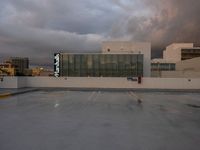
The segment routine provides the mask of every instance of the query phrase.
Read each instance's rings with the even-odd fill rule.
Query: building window
[[[143,76],[143,55],[141,54],[60,54],[64,57],[62,57],[62,61],[61,63],[63,67],[60,68],[62,75],[60,76],[70,76],[85,77],[89,76],[96,77],[104,76],[102,77],[130,77],[130,76],[134,77],[139,76]]]

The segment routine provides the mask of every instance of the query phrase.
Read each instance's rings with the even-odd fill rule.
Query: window
[[[143,76],[143,55],[141,54],[62,54],[62,58],[61,67],[62,76],[77,76],[84,77],[88,76],[97,77],[103,76],[104,77],[118,77],[139,76]]]

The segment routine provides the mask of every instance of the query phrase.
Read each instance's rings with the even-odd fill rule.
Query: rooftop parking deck
[[[124,91],[120,92],[104,91],[71,91],[63,90],[59,91],[51,90],[42,90],[6,98],[0,100],[0,150],[63,150],[148,150],[199,150],[200,136],[200,93],[168,92],[140,92]],[[142,100],[141,104],[138,103],[138,99]]]

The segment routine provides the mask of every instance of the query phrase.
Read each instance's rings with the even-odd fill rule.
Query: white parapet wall
[[[124,89],[160,89],[162,90],[167,89],[171,89],[171,90],[175,89],[179,90],[180,89],[190,89],[199,90],[200,88],[200,78],[193,79],[189,78],[142,78],[142,83],[140,84],[136,81],[127,80],[127,78],[108,78],[98,77],[100,78],[92,77],[68,77],[64,78],[64,77],[59,78],[51,77],[4,77],[3,81],[1,82],[0,83],[0,88],[22,88],[26,87],[39,88],[92,88],[103,88]]]
[[[18,88],[18,77],[0,77],[0,88]]]

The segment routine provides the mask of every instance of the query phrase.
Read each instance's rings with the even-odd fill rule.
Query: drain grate
[[[187,106],[195,108],[200,108],[200,105],[190,104],[186,104]]]

